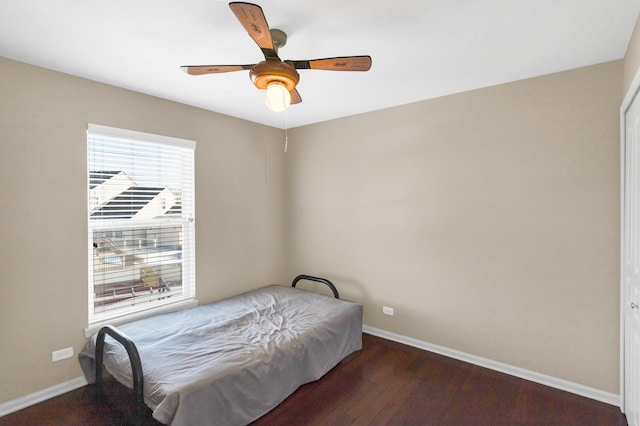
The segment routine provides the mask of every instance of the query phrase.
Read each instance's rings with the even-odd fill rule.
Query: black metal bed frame
[[[298,275],[292,282],[291,286],[295,288],[298,281],[302,280],[306,280],[318,282],[325,284],[331,289],[335,298],[340,299],[338,291],[331,281],[327,279],[308,275]]]
[[[108,325],[101,328],[97,334],[95,354],[96,361],[95,368],[95,381],[98,385],[102,383],[103,375],[104,342],[107,334],[120,343],[126,350],[129,357],[133,376],[133,387],[136,401],[144,402],[143,393],[143,374],[141,360],[136,346],[130,338],[113,326]]]
[[[136,405],[141,407],[144,406],[144,387],[143,372],[141,360],[135,343],[127,336],[115,327],[107,325],[99,330],[96,340],[95,355],[95,385],[100,386],[103,380],[103,366],[105,337],[108,335],[116,340],[126,349],[131,365],[133,377],[133,388]],[[292,282],[291,287],[295,288],[299,280],[307,280],[322,283],[328,286],[331,290],[335,298],[339,299],[339,295],[338,291],[331,281],[327,279],[308,275],[298,275]],[[143,416],[142,412],[137,412],[136,417],[137,421]]]

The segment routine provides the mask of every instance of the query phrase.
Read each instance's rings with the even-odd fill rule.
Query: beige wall
[[[51,363],[51,352],[71,345],[77,354],[84,342],[84,329],[87,325],[86,124],[91,123],[196,140],[197,291],[200,302],[206,302],[268,283],[291,279],[280,275],[284,269],[283,242],[283,160],[281,131],[221,115],[0,58],[0,307],[0,404],[82,375],[76,358]]]
[[[86,123],[94,123],[196,140],[197,279],[199,300],[207,302],[270,282],[287,282],[296,273],[315,273],[335,279],[344,297],[365,303],[365,322],[369,325],[615,393],[618,389],[619,328],[618,303],[618,157],[620,85],[637,62],[630,56],[625,60],[552,75],[289,130],[289,153],[282,155],[282,131],[0,58],[0,262],[0,325],[0,404],[81,375],[76,358],[52,364],[51,351],[72,345],[77,353],[84,342],[83,329],[86,325]],[[382,316],[382,304],[396,308],[395,317]]]
[[[640,16],[637,21],[628,46],[624,60],[624,74],[623,81],[625,94],[627,92],[635,76],[638,69],[640,69]]]
[[[286,164],[287,236],[290,274],[301,272],[332,277],[345,297],[365,303],[365,324],[617,394],[619,377],[619,113],[623,62],[618,61],[289,130]],[[382,305],[395,308],[395,317],[382,315]]]

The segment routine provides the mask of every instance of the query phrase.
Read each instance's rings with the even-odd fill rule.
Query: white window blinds
[[[194,156],[195,142],[90,124],[87,131],[88,155],[88,221],[89,245],[89,324],[108,319],[116,318],[195,298],[194,191]]]

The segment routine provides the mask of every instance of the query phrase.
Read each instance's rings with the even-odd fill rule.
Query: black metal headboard
[[[328,286],[332,291],[335,298],[339,299],[339,295],[338,291],[334,285],[328,279],[317,277],[306,275],[298,275],[293,281],[291,286],[295,288],[298,281],[303,280],[308,280],[322,283]]]

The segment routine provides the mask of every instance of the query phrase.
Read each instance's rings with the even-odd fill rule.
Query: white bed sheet
[[[153,417],[164,424],[179,425],[240,425],[249,423],[274,408],[301,385],[319,379],[345,357],[362,348],[362,305],[290,287],[270,286],[207,305],[178,312],[152,317],[117,327],[135,342],[142,361],[144,377],[144,401],[153,411]],[[104,356],[105,369],[120,382],[132,388],[131,368],[125,349],[107,335]],[[89,382],[94,380],[95,335],[79,355],[81,364]]]

